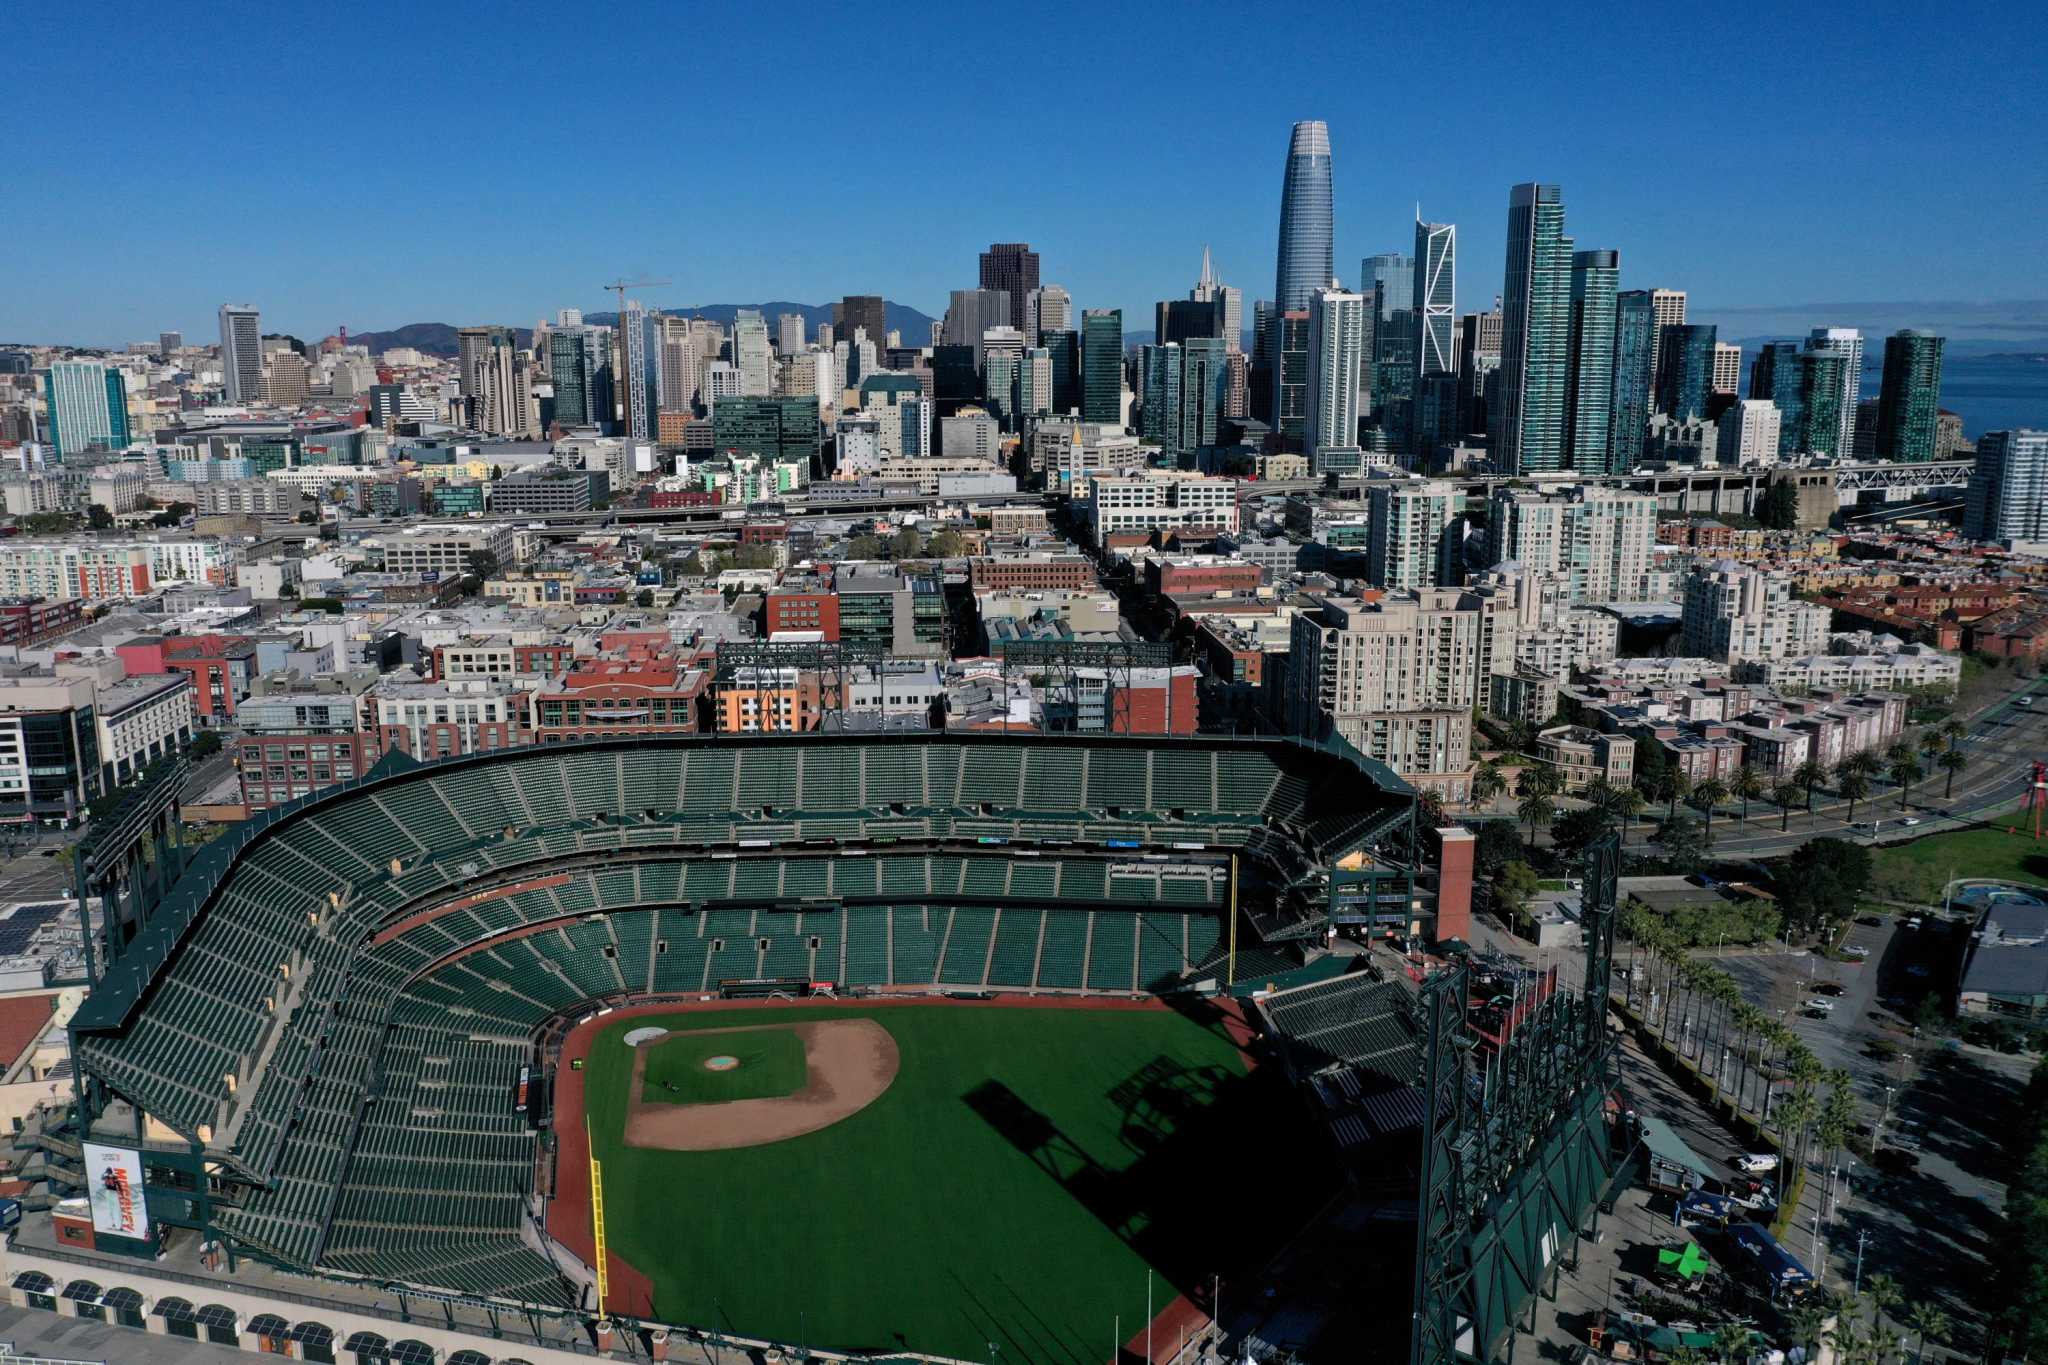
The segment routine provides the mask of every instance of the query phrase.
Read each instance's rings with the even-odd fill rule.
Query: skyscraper
[[[1562,193],[1557,185],[1526,183],[1512,187],[1507,238],[1499,410],[1489,412],[1494,467],[1503,472],[1520,475],[1563,468],[1565,391],[1568,374],[1571,240],[1563,234]]]
[[[600,419],[592,413],[589,403],[590,379],[583,328],[558,327],[550,332],[548,340],[548,362],[554,397],[553,421],[565,428],[596,424]]]
[[[1042,332],[1067,332],[1073,330],[1072,299],[1067,290],[1057,285],[1045,285],[1031,292],[1026,298],[1024,333],[1028,341],[1038,345]]]
[[[773,393],[773,360],[765,319],[757,309],[739,309],[735,315],[732,338],[733,362],[740,373],[741,395],[751,397],[767,397]],[[870,338],[879,344],[879,335],[870,333]]]
[[[1051,371],[1051,412],[1062,417],[1078,411],[1081,403],[1080,347],[1078,334],[1070,328],[1056,331],[1041,329],[1039,333],[1040,346],[1046,351]]]
[[[1990,542],[2048,542],[2048,431],[2025,430],[1989,432],[1977,442],[1975,468],[1969,484],[1964,532],[1973,538]]]
[[[881,296],[843,296],[839,311],[840,324],[835,333],[835,337],[850,340],[857,329],[864,329],[869,337],[880,344],[886,333],[885,302]],[[820,344],[829,344],[822,336]]]
[[[1717,340],[1714,349],[1712,368],[1712,392],[1717,395],[1724,395],[1732,398],[1740,389],[1742,348],[1737,344],[1722,342]]]
[[[1277,342],[1276,365],[1276,433],[1300,445],[1307,435],[1307,393],[1309,362],[1310,312],[1305,308],[1286,311],[1280,316],[1276,328]]]
[[[1617,309],[1618,253],[1612,250],[1577,251],[1572,259],[1568,376],[1565,413],[1566,459],[1571,468],[1588,473],[1610,473]]]
[[[703,360],[687,319],[663,315],[659,320],[657,370],[657,411],[689,413],[693,411]],[[560,387],[557,380],[557,414],[561,412]]]
[[[517,354],[512,333],[501,327],[478,326],[458,328],[458,381],[462,397],[464,425],[490,435],[523,436],[530,432],[531,399],[529,373],[523,357]]]
[[[777,350],[784,357],[792,356],[805,349],[806,324],[804,315],[797,313],[782,313],[778,318]]]
[[[48,417],[48,437],[61,460],[97,447],[121,451],[130,443],[125,384],[121,371],[98,362],[61,361],[51,364],[45,375],[44,391]]]
[[[1123,348],[1120,309],[1089,309],[1083,313],[1081,341],[1082,385],[1082,417],[1085,422],[1122,423],[1122,382]]]
[[[1687,294],[1684,290],[1654,289],[1649,291],[1654,322],[1651,344],[1651,376],[1653,397],[1657,391],[1656,386],[1659,370],[1662,342],[1662,332],[1665,327],[1684,324],[1686,318]]]
[[[1190,293],[1190,299],[1199,302],[1215,302],[1219,309],[1219,323],[1228,351],[1237,352],[1242,349],[1243,313],[1243,292],[1222,282],[1215,274],[1209,250],[1205,245],[1201,273],[1196,284]]]
[[[1652,401],[1656,328],[1652,291],[1632,290],[1616,294],[1615,362],[1610,403],[1610,436],[1606,470],[1615,474],[1631,471],[1644,452]]]
[[[1012,326],[1009,297],[1006,292],[986,289],[951,290],[944,322],[944,344],[962,344],[975,346],[978,365],[983,357],[982,338],[989,328],[1000,326]]]
[[[1875,442],[1877,458],[1898,461],[1925,462],[1935,459],[1944,338],[1924,330],[1904,329],[1886,338]]]
[[[1358,445],[1360,370],[1364,360],[1366,297],[1354,292],[1325,287],[1311,296],[1309,317],[1305,445],[1311,453],[1324,447],[1349,447]]]
[[[255,306],[223,304],[218,311],[221,342],[221,358],[225,396],[228,403],[253,403],[259,401],[262,391],[262,372],[259,313]]]
[[[1144,398],[1141,433],[1146,440],[1158,444],[1165,455],[1173,460],[1215,443],[1228,383],[1228,353],[1220,337],[1197,337],[1187,341],[1148,346],[1143,349]]]
[[[1657,410],[1681,422],[1697,421],[1706,417],[1713,386],[1716,337],[1716,326],[1709,324],[1679,324],[1662,330],[1658,368]]]
[[[1840,355],[1844,361],[1841,378],[1842,390],[1838,402],[1838,418],[1840,429],[1834,449],[1845,457],[1854,449],[1857,405],[1859,401],[1863,358],[1863,339],[1859,331],[1849,328],[1814,328],[1809,335],[1807,347],[1808,352]]]
[[[655,434],[655,414],[650,382],[651,364],[648,343],[649,319],[645,308],[636,301],[627,301],[620,319],[623,368],[626,392],[625,435],[634,440],[652,440]]]
[[[1416,224],[1415,270],[1412,308],[1418,330],[1417,374],[1422,375],[1448,374],[1456,371],[1455,326],[1455,225],[1422,222],[1419,218]]]
[[[1025,332],[1025,308],[1027,296],[1040,287],[1040,255],[1031,250],[1028,243],[995,243],[979,257],[981,289],[1002,291],[1008,295],[1008,314],[1000,319],[992,319],[988,325],[995,325],[998,321]],[[873,335],[879,344],[881,337],[879,332]]]
[[[1159,345],[1198,337],[1223,338],[1223,326],[1218,302],[1214,300],[1161,300],[1155,307],[1155,338]]]
[[[1320,121],[1305,121],[1294,124],[1284,173],[1277,255],[1275,316],[1307,309],[1314,290],[1330,286],[1334,273],[1334,242],[1331,151],[1327,125]]]
[[[1253,349],[1248,372],[1248,398],[1250,413],[1271,424],[1275,417],[1275,384],[1274,361],[1277,344],[1277,314],[1272,300],[1256,300],[1253,306]]]

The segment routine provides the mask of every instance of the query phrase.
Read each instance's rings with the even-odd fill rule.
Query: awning
[[[1667,1164],[1690,1170],[1704,1178],[1709,1178],[1714,1174],[1712,1166],[1700,1157],[1663,1121],[1646,1115],[1638,1115],[1644,1143],[1653,1156]]]
[[[1658,1256],[1659,1269],[1674,1273],[1684,1280],[1690,1281],[1706,1273],[1711,1267],[1711,1260],[1697,1244],[1688,1242],[1683,1248],[1670,1248],[1660,1249]]]

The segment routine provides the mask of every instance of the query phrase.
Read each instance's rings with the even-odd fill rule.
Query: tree
[[[1939,1342],[1947,1339],[1952,1329],[1952,1323],[1948,1315],[1933,1304],[1923,1301],[1913,1304],[1908,1316],[1908,1324],[1916,1337],[1915,1354],[1916,1362],[1923,1360],[1926,1343],[1929,1339]]]
[[[187,751],[188,756],[195,760],[206,758],[218,753],[224,745],[219,731],[208,729],[197,733],[188,746]]]
[[[1695,785],[1691,795],[1691,802],[1704,816],[1706,829],[1710,832],[1714,811],[1717,805],[1727,800],[1730,793],[1728,785],[1716,778],[1709,778]]]
[[[1535,745],[1536,729],[1526,718],[1516,717],[1506,728],[1506,738],[1508,747],[1516,754],[1525,754]]]
[[[874,560],[883,557],[883,543],[874,535],[862,533],[848,539],[845,557],[849,560]]]
[[[487,549],[480,549],[469,552],[467,559],[467,574],[481,583],[496,576],[500,567],[498,557],[494,552]]]
[[[1869,850],[1861,844],[1838,838],[1823,837],[1809,840],[1792,853],[1779,880],[1779,904],[1792,922],[1815,930],[1853,917],[1856,905],[1867,889],[1873,864]]]
[[[959,532],[951,528],[945,528],[934,534],[925,547],[925,553],[932,557],[942,559],[958,558],[965,551],[965,543]]]
[[[1791,779],[1804,793],[1807,812],[1812,814],[1814,792],[1823,785],[1827,777],[1827,771],[1819,762],[1809,759],[1801,764],[1795,769]]]
[[[1763,796],[1766,789],[1766,782],[1764,772],[1754,765],[1746,763],[1738,768],[1730,785],[1731,794],[1739,798],[1742,803],[1740,821],[1746,826],[1749,804],[1751,800]]]
[[[1496,908],[1511,922],[1520,927],[1526,919],[1528,902],[1540,888],[1540,880],[1534,870],[1525,862],[1517,860],[1507,863],[1491,884],[1492,894]]]
[[[1661,745],[1652,738],[1638,737],[1634,743],[1633,780],[1635,787],[1651,801],[1664,799],[1669,763]]]
[[[896,532],[888,542],[887,553],[889,558],[896,560],[903,560],[917,557],[923,546],[923,538],[915,528],[905,527]]]
[[[1522,858],[1523,844],[1515,824],[1505,820],[1475,821],[1474,867],[1476,876],[1483,881],[1495,876],[1507,863]]]
[[[1674,766],[1668,773],[1665,784],[1667,801],[1667,821],[1677,819],[1677,803],[1690,797],[1693,785],[1691,778],[1685,770]]]
[[[1490,759],[1479,762],[1475,769],[1470,784],[1472,804],[1481,806],[1488,805],[1506,790],[1506,782],[1497,763]]]
[[[1940,753],[1935,759],[1936,764],[1946,772],[1946,779],[1943,797],[1944,801],[1952,799],[1954,781],[1957,774],[1969,765],[1969,755],[1958,748],[1951,747]]]
[[[1610,827],[1609,817],[1596,805],[1567,811],[1557,816],[1551,826],[1552,844],[1561,856],[1576,859]]]
[[[1791,482],[1770,482],[1757,502],[1754,514],[1757,521],[1765,528],[1775,530],[1791,530],[1796,528],[1798,516],[1798,496]]]
[[[1556,808],[1554,800],[1549,793],[1530,785],[1517,804],[1518,817],[1529,825],[1529,838],[1533,843],[1537,826],[1548,824],[1554,816]]]
[[[1685,873],[1695,872],[1705,860],[1711,848],[1713,836],[1700,823],[1688,816],[1674,816],[1666,821],[1651,841],[1669,864]]]
[[[320,520],[320,515],[317,509],[311,508],[301,509],[297,515],[296,520],[299,524],[318,525]]]
[[[1845,760],[1836,767],[1836,781],[1839,792],[1849,803],[1848,820],[1854,822],[1857,802],[1867,796],[1869,791],[1869,780],[1858,766],[1849,760]]]
[[[115,524],[112,512],[107,507],[94,503],[87,508],[87,519],[89,528],[96,531],[111,529]]]
[[[1906,810],[1912,786],[1926,775],[1917,759],[1910,752],[1893,760],[1888,771],[1892,780],[1899,785],[1900,793],[1899,807],[1902,812]]]
[[[654,604],[654,591],[650,588],[642,588],[636,596],[636,605],[640,608],[651,608]]]
[[[1735,1323],[1724,1323],[1714,1333],[1713,1352],[1717,1359],[1725,1365],[1737,1365],[1746,1360],[1750,1352],[1753,1338],[1750,1327]]]
[[[1789,830],[1789,816],[1793,808],[1803,802],[1804,790],[1794,782],[1784,782],[1773,787],[1770,793],[1770,800],[1781,809],[1781,832]]]
[[[679,576],[694,578],[700,578],[705,576],[707,572],[707,567],[700,553],[693,550],[682,562],[678,569]]]

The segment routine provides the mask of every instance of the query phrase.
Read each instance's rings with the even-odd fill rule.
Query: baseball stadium
[[[418,763],[394,755],[368,775],[184,848],[171,783],[103,821],[78,858],[92,989],[71,1021],[74,1097],[23,1132],[42,1190],[7,1246],[14,1301],[306,1359],[472,1365],[591,1357],[1008,1361],[1189,1360],[1237,1294],[1290,1282],[1281,1267],[1314,1260],[1302,1302],[1356,1300],[1330,1258],[1390,1277],[1358,1338],[1393,1360],[1438,1340],[1416,1314],[1441,1327],[1441,1357],[1496,1358],[1565,1233],[1584,1230],[1611,1170],[1598,1061],[1548,1081],[1534,1132],[1483,1179],[1466,1134],[1489,1120],[1467,1052],[1598,1053],[1593,997],[1533,981],[1510,1027],[1489,1035],[1465,1014],[1466,967],[1388,969],[1333,946],[1391,936],[1420,962],[1450,865],[1399,777],[1346,747],[1277,739],[975,734],[812,734],[571,743]],[[1529,1245],[1497,1246],[1503,1172],[1528,1166]],[[1406,1215],[1348,1234],[1340,1210],[1390,1198]]]

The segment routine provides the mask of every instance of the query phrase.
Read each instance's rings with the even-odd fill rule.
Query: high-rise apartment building
[[[657,361],[657,411],[686,413],[694,411],[703,357],[687,319],[665,315],[660,318],[657,334],[659,349]],[[558,380],[556,408],[558,414],[563,410]]]
[[[1175,459],[1217,442],[1217,427],[1228,391],[1228,353],[1220,337],[1199,337],[1180,342],[1145,347],[1141,356],[1144,379],[1142,436]]]
[[[1565,392],[1567,387],[1572,243],[1563,233],[1564,214],[1560,188],[1555,185],[1524,183],[1511,189],[1504,293],[1500,403],[1488,413],[1494,466],[1505,473],[1526,474],[1563,468]]]
[[[1681,647],[1685,656],[1738,662],[1796,657],[1826,653],[1832,612],[1826,605],[1801,601],[1793,595],[1788,574],[1764,572],[1726,560],[1696,567],[1687,577],[1683,606]]]
[[[1632,290],[1616,294],[1615,363],[1610,409],[1610,438],[1607,468],[1609,473],[1625,473],[1632,469],[1644,453],[1652,404],[1655,367],[1654,349],[1657,331],[1652,291]]]
[[[1565,412],[1566,462],[1572,469],[1595,474],[1613,472],[1609,465],[1612,442],[1612,411],[1615,365],[1616,298],[1619,276],[1618,253],[1612,250],[1575,251],[1572,261],[1568,375]]]
[[[1457,366],[1455,307],[1456,226],[1416,220],[1412,308],[1418,330],[1417,376],[1455,373]]]
[[[1360,373],[1365,360],[1366,312],[1369,303],[1364,295],[1331,287],[1315,291],[1309,303],[1305,446],[1311,453],[1326,447],[1350,447],[1358,445]]]
[[[628,300],[620,317],[621,359],[626,396],[624,433],[628,438],[641,441],[653,439],[655,432],[655,414],[653,396],[654,365],[658,364],[658,357],[650,354],[648,339],[650,320],[645,308],[639,302]]]
[[[886,306],[882,296],[844,296],[839,307],[839,325],[835,332],[835,338],[851,339],[858,330],[864,330],[870,339],[880,343],[886,332]],[[822,335],[821,344],[830,344]]]
[[[1717,340],[1714,347],[1712,370],[1712,393],[1731,398],[1740,392],[1742,348],[1738,345]]]
[[[1374,482],[1368,486],[1368,533],[1366,578],[1373,586],[1390,590],[1458,585],[1460,578],[1462,488],[1448,482]]]
[[[1276,325],[1275,387],[1276,393],[1274,430],[1283,437],[1296,443],[1304,442],[1307,434],[1307,386],[1309,366],[1310,311],[1305,308],[1281,313]]]
[[[1323,121],[1296,122],[1292,130],[1283,181],[1274,301],[1276,318],[1290,311],[1305,311],[1315,289],[1328,287],[1334,278],[1334,243],[1331,148],[1327,126]]]
[[[47,437],[61,460],[94,449],[123,450],[130,441],[125,381],[120,370],[95,361],[58,361],[45,372],[44,390],[48,419]]]
[[[1089,309],[1083,313],[1081,336],[1081,415],[1085,422],[1121,424],[1123,351],[1120,309]]]
[[[259,310],[253,306],[223,304],[218,311],[221,345],[221,358],[225,398],[230,403],[248,404],[260,401],[262,386],[262,370]]]
[[[1944,338],[1922,329],[1903,329],[1886,338],[1883,374],[1878,405],[1875,454],[1886,461],[1932,462],[1936,452]]]
[[[1839,375],[1841,390],[1837,400],[1836,413],[1839,430],[1833,450],[1846,457],[1855,448],[1856,414],[1861,395],[1861,380],[1863,361],[1863,339],[1859,331],[1849,328],[1814,328],[1809,335],[1806,348],[1809,353],[1840,356],[1843,362]]]
[[[1679,422],[1692,422],[1707,417],[1714,382],[1716,326],[1711,324],[1678,324],[1664,327],[1661,332],[1656,409]]]
[[[1652,289],[1649,293],[1654,322],[1652,340],[1652,395],[1656,394],[1662,345],[1662,332],[1664,328],[1683,324],[1686,320],[1687,294],[1684,290]]]
[[[1780,412],[1779,454],[1847,455],[1849,450],[1838,445],[1843,435],[1840,415],[1843,387],[1842,373],[1849,359],[1839,351],[1802,350],[1795,342],[1771,342],[1761,347],[1751,370],[1750,397],[1772,400]]]
[[[1720,464],[1732,466],[1775,462],[1779,454],[1781,414],[1776,405],[1768,399],[1739,399],[1717,419],[1717,459]]]
[[[994,243],[979,258],[981,289],[1004,292],[1007,296],[1008,312],[1000,321],[1028,335],[1025,313],[1027,296],[1040,287],[1040,256],[1026,243]]]
[[[2025,429],[1987,433],[1977,441],[1975,469],[1969,483],[1965,533],[1982,541],[2039,545],[2048,544],[2048,431]]]
[[[1595,486],[1576,486],[1554,493],[1502,488],[1493,493],[1489,514],[1487,556],[1492,565],[1514,560],[1531,573],[1563,577],[1568,583],[1571,602],[1635,601],[1646,597],[1653,560],[1657,502],[1655,496]]]

